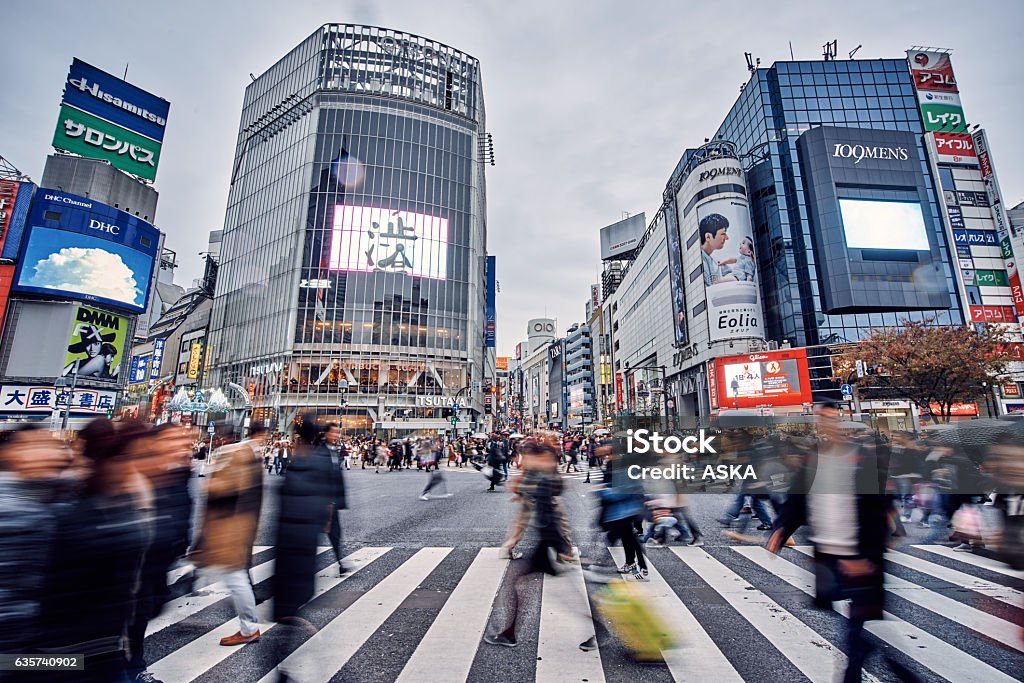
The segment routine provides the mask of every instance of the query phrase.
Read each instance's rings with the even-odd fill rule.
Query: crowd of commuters
[[[628,452],[626,435],[481,432],[448,440],[431,435],[385,440],[369,436],[343,437],[337,424],[319,424],[314,414],[301,416],[292,434],[268,433],[255,424],[240,441],[223,425],[207,443],[185,427],[96,419],[66,445],[42,429],[28,427],[0,434],[0,653],[85,654],[85,671],[47,672],[45,681],[156,681],[147,670],[145,631],[169,599],[168,570],[184,562],[196,566],[196,587],[215,581],[227,589],[238,620],[238,631],[220,641],[224,647],[246,645],[262,638],[250,570],[266,494],[278,496],[272,531],[276,555],[272,618],[284,633],[273,641],[280,661],[314,630],[304,611],[313,594],[320,534],[327,534],[340,576],[345,574],[341,512],[348,506],[346,473],[353,468],[390,472],[419,469],[429,475],[420,500],[448,496],[444,470],[469,467],[484,475],[488,492],[508,491],[517,505],[499,554],[511,562],[501,589],[504,620],[484,640],[492,645],[516,647],[523,582],[536,573],[557,574],[562,566],[581,564],[606,583],[620,574],[643,583],[650,576],[646,551],[675,543],[703,546],[704,536],[690,509],[691,496],[710,490],[705,483],[678,478],[646,479],[629,474],[638,468],[721,463],[751,467],[757,476],[723,483],[732,497],[719,520],[735,540],[761,542],[777,554],[803,526],[814,549],[817,607],[852,598],[847,628],[847,681],[858,680],[872,641],[864,636],[864,623],[883,616],[883,555],[888,544],[911,524],[927,527],[928,542],[955,542],[955,550],[972,551],[989,541],[988,527],[999,522],[1002,557],[1017,569],[1022,566],[1024,451],[1015,424],[977,440],[956,429],[882,436],[842,419],[834,406],[823,405],[813,429],[789,432],[758,427],[721,429],[715,456]],[[598,512],[592,523],[573,528],[562,496],[569,479],[581,479],[584,471]],[[625,561],[618,567],[597,547],[621,545]],[[582,557],[574,537],[592,540],[600,533],[605,537],[583,544],[598,555]],[[748,512],[765,536],[744,536]],[[4,680],[42,680],[27,673],[4,672]],[[913,678],[897,662],[889,662],[899,678]],[[584,651],[597,648],[596,635],[579,645]]]

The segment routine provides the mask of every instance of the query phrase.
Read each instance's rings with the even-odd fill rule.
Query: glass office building
[[[251,397],[253,417],[285,428],[300,411],[313,410],[350,431],[439,429],[451,424],[442,414],[447,401],[479,379],[483,369],[486,248],[486,211],[483,163],[484,110],[479,62],[467,54],[419,36],[376,27],[328,23],[246,87],[225,222],[221,266],[211,322],[211,386],[235,383]],[[482,398],[466,389],[458,401],[480,411]]]
[[[921,114],[906,59],[778,62],[753,74],[714,137],[734,142],[744,159],[755,236],[759,255],[765,323],[765,338],[798,346],[852,342],[864,337],[869,327],[892,326],[906,319],[935,318],[939,324],[961,324],[965,321],[955,284],[951,248],[942,227],[935,184],[922,139]],[[934,260],[933,288],[950,294],[950,308],[828,314],[819,287],[829,279],[822,276],[814,243],[807,175],[798,152],[798,139],[812,127],[901,131],[913,135],[917,151],[909,156],[919,162],[925,190],[922,209],[938,254]]]

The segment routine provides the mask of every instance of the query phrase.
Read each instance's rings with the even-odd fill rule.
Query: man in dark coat
[[[870,650],[870,643],[864,633],[864,622],[882,619],[884,606],[883,561],[887,529],[888,500],[884,493],[886,472],[880,467],[876,444],[841,428],[836,407],[830,403],[818,409],[819,446],[801,470],[795,473],[790,492],[784,504],[767,547],[772,553],[778,553],[789,538],[799,527],[807,524],[810,528],[809,538],[815,547],[814,555],[816,586],[814,606],[830,610],[834,600],[851,599],[847,636],[848,662],[844,681],[860,681],[864,661]]]
[[[317,423],[315,414],[307,413],[302,416],[299,431],[300,442],[293,454],[281,490],[277,529],[275,571],[273,580],[275,621],[295,621],[303,605],[311,599],[314,589],[318,540],[328,521],[333,508],[331,487],[332,477],[330,456],[323,442],[323,431]]]
[[[496,491],[495,486],[502,478],[502,467],[506,461],[505,453],[501,443],[498,439],[497,434],[492,434],[487,446],[487,459],[486,464],[492,468],[492,473],[490,479],[490,487],[486,491]]]
[[[338,563],[339,575],[344,575],[347,570],[342,560],[342,527],[339,514],[341,510],[347,509],[346,496],[346,488],[344,474],[344,445],[340,442],[341,430],[337,423],[332,423],[327,426],[324,438],[325,444],[329,450],[331,461],[331,511],[327,534]]]

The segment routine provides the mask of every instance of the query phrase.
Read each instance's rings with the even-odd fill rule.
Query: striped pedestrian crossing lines
[[[676,680],[740,681],[764,671],[766,680],[774,680],[772,665],[812,681],[830,680],[846,660],[837,616],[827,629],[806,613],[814,587],[810,547],[798,546],[775,556],[758,546],[680,547],[647,556],[651,574],[644,586],[654,610],[678,640],[674,649],[664,652],[666,676]],[[507,564],[496,548],[458,550],[446,546],[411,549],[365,546],[344,558],[351,571],[338,577],[331,552],[324,547],[311,608],[333,608],[314,633],[308,633],[281,655],[280,669],[295,681],[326,681],[380,643],[382,630],[441,568],[453,573],[406,659],[373,680],[424,681],[488,680],[481,636],[494,625]],[[944,546],[908,546],[888,554],[885,586],[889,596],[885,620],[866,623],[865,630],[923,674],[953,681],[1012,681],[1024,659],[1020,630],[1024,622],[1024,576],[988,558],[949,551]],[[161,653],[148,669],[162,681],[237,680],[237,671],[248,671],[246,679],[264,683],[278,679],[271,650],[278,626],[271,622],[272,597],[257,606],[263,640],[240,648],[220,647],[219,639],[238,630],[225,587],[216,583],[171,602],[147,629],[147,650]],[[637,666],[621,657],[622,648],[603,635],[594,651],[579,650],[578,644],[595,634],[589,598],[598,586],[586,583],[580,567],[570,566],[558,577],[546,576],[535,586],[539,613],[531,634],[521,634],[518,655],[534,662],[533,679],[539,681],[605,681]],[[758,670],[739,661],[735,642],[743,642],[743,630],[758,635]],[[258,562],[251,571],[258,597],[273,574],[273,559]],[[726,635],[710,615],[726,615],[740,632]],[[609,548],[611,562],[624,563],[622,548]],[[848,619],[848,603],[836,603],[835,611]],[[257,547],[260,558],[270,556],[268,547]],[[876,680],[870,664],[864,680]],[[174,638],[173,649],[161,641]]]

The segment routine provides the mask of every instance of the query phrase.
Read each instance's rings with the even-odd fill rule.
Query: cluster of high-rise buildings
[[[173,285],[174,254],[163,248],[163,234],[155,226],[158,194],[153,186],[169,103],[76,58],[68,76],[51,155],[38,187],[16,172],[1,183],[4,239],[0,277],[6,310],[0,349],[0,417],[9,422],[44,419],[77,423],[99,413],[202,422],[257,420],[286,431],[299,414],[312,411],[350,431],[401,431],[482,427],[496,404],[495,259],[487,255],[485,169],[493,160],[478,60],[452,47],[412,34],[370,26],[327,23],[246,87],[223,227],[210,233],[204,277],[189,287]]]
[[[907,319],[940,325],[987,324],[1004,328],[1015,358],[1024,358],[1024,299],[1015,262],[1024,252],[1024,209],[1005,206],[984,129],[964,112],[949,50],[913,47],[903,58],[838,60],[828,45],[820,61],[779,61],[766,69],[750,64],[750,77],[716,131],[684,153],[662,189],[660,206],[649,221],[642,213],[601,229],[602,282],[592,286],[584,321],[561,339],[551,321],[534,321],[513,362],[514,419],[524,427],[568,427],[646,419],[665,424],[732,411],[761,415],[807,413],[814,401],[850,402],[851,387],[833,371],[832,356],[849,353],[873,328],[897,326]],[[913,429],[920,416],[917,406],[896,396],[865,396],[855,407],[883,429]],[[980,402],[953,405],[954,415],[1000,414],[1024,410],[1019,372],[1013,373]],[[582,343],[591,362],[585,381],[573,383],[568,370],[570,351]],[[536,334],[537,324],[552,324],[548,338]]]

